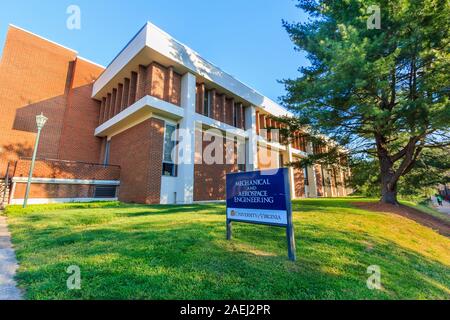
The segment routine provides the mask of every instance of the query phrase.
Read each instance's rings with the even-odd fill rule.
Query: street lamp
[[[48,118],[43,115],[43,113],[40,113],[42,114],[36,116],[36,122],[37,128],[38,130],[36,139],[33,153],[32,160],[28,177],[28,179],[25,196],[23,206],[23,208],[26,208],[30,189],[31,185],[32,176],[34,168],[37,151],[41,132],[42,129],[46,123],[48,119]]]

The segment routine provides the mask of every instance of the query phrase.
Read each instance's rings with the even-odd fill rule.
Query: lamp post
[[[48,119],[49,118],[45,117],[41,112],[41,114],[36,116],[36,122],[37,128],[38,130],[36,139],[33,153],[32,160],[28,177],[28,179],[25,196],[23,206],[23,208],[26,208],[30,189],[31,185],[32,176],[34,168],[35,162],[41,131]]]

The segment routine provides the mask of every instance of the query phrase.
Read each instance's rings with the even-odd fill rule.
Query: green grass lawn
[[[351,202],[362,199],[307,199],[293,202],[298,261],[288,262],[284,229],[236,223],[234,227],[234,240],[225,241],[225,206],[216,204],[181,206],[160,206],[128,205],[116,203],[43,206],[31,206],[25,211],[18,207],[8,207],[7,213],[20,266],[18,280],[28,299],[433,299],[450,299],[450,239],[403,217],[391,214],[369,212],[352,207]],[[366,285],[367,269],[371,265],[380,265],[383,290],[369,290]],[[66,284],[67,277],[66,268],[75,264],[81,268],[81,290],[68,290]]]

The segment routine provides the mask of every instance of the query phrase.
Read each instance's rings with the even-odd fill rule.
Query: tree
[[[450,183],[450,156],[450,148],[442,149],[433,149],[425,149],[421,154],[415,165],[409,173],[399,179],[398,186],[398,193],[405,197],[417,197],[428,196],[436,194],[438,184],[446,184]],[[353,174],[349,182],[350,186],[354,189],[357,194],[361,194],[365,196],[379,196],[380,192],[379,185],[380,181],[379,164],[375,157],[367,157],[363,158],[353,158],[351,166]]]
[[[283,80],[287,90],[282,102],[296,114],[296,119],[290,119],[309,126],[312,132],[319,131],[351,150],[352,154],[368,154],[376,157],[380,171],[381,201],[385,203],[397,204],[397,188],[399,180],[411,171],[424,150],[450,145],[450,107],[449,103],[450,83],[449,79],[450,69],[449,37],[450,23],[450,3],[446,0],[381,0],[377,1],[357,0],[300,0],[297,6],[309,14],[308,22],[301,23],[283,23],[297,49],[306,53],[311,65],[300,69],[300,76],[296,79]],[[380,29],[367,28],[372,20],[377,18],[377,5],[380,10]]]

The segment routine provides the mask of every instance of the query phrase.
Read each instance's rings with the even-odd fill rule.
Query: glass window
[[[238,127],[238,115],[239,117],[238,113],[239,111],[238,104],[235,103],[233,107],[234,109],[234,111],[233,116],[234,114],[233,121],[233,125],[234,127]]]
[[[103,163],[105,166],[109,164],[110,152],[110,141],[109,139],[106,143],[105,150],[104,163]]]
[[[173,159],[172,154],[176,147],[176,143],[174,135],[176,128],[174,125],[166,124],[165,129],[164,143],[163,152],[163,170],[162,174],[165,176],[177,176],[177,167],[175,163],[175,159]]]
[[[206,89],[204,95],[204,100],[203,113],[204,115],[209,117],[210,115],[210,91],[206,91]]]
[[[279,153],[279,167],[281,168],[285,167],[284,162],[284,157],[282,153]]]
[[[308,186],[309,184],[309,180],[307,166],[304,166],[303,170],[304,174],[304,184]]]

